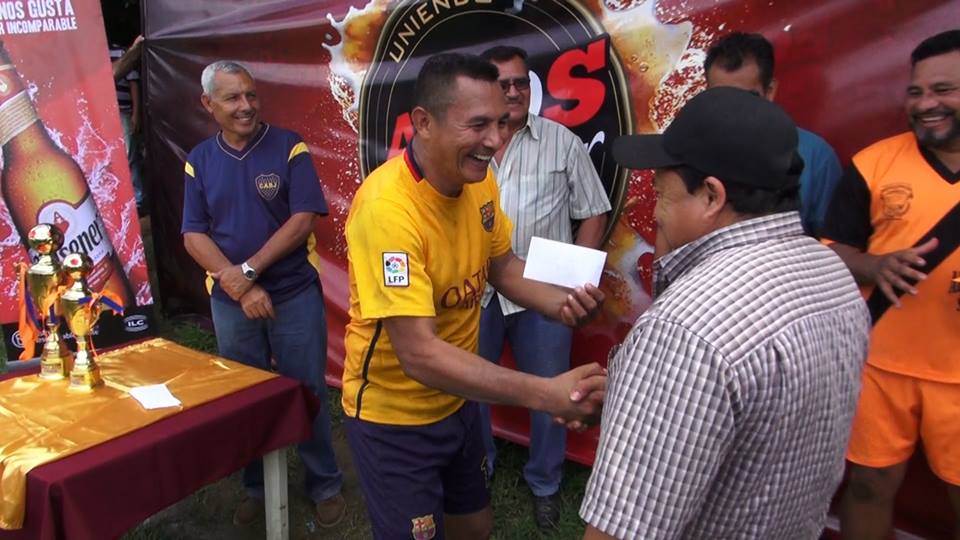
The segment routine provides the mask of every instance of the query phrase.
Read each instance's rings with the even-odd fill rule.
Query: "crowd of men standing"
[[[824,139],[798,127],[775,102],[774,49],[761,35],[734,33],[714,44],[704,66],[708,89],[690,100],[662,135],[625,136],[614,142],[611,154],[624,167],[654,170],[656,241],[653,302],[602,368],[594,363],[569,369],[570,327],[587,323],[603,304],[603,292],[588,284],[572,290],[523,279],[524,259],[532,235],[599,248],[610,205],[582,143],[564,127],[528,112],[530,83],[524,50],[499,46],[478,56],[447,52],[427,59],[418,75],[411,113],[415,136],[405,150],[368,175],[355,195],[346,224],[350,297],[343,390],[346,430],[375,538],[487,538],[493,527],[489,488],[495,455],[485,403],[518,405],[532,410],[531,456],[524,470],[538,526],[555,526],[564,431],[600,423],[601,443],[580,512],[588,527],[584,538],[818,538],[833,494],[851,463],[842,509],[842,533],[849,538],[885,538],[891,526],[892,500],[918,441],[960,516],[960,460],[951,444],[960,439],[960,369],[955,367],[960,255],[960,29],[931,36],[911,52],[905,104],[911,131],[882,140],[857,153],[845,173]],[[311,257],[314,220],[328,210],[306,146],[299,135],[261,121],[254,78],[242,64],[220,60],[203,70],[201,101],[221,130],[192,150],[185,163],[184,245],[210,276],[211,304],[221,355],[299,378],[323,398],[326,332],[320,284]],[[334,526],[344,514],[341,480],[330,443],[329,411],[322,411],[301,451],[320,526]],[[262,469],[252,463],[243,478],[249,497],[235,513],[237,523],[251,522],[262,498]],[[520,370],[496,364],[507,340]]]

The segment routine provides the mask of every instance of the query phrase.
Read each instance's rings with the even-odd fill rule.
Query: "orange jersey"
[[[825,242],[836,241],[862,249],[871,254],[883,254],[916,246],[947,215],[960,203],[960,173],[952,173],[931,153],[920,148],[913,133],[908,132],[877,142],[854,156],[852,165],[837,188],[824,231]],[[916,285],[918,295],[903,294],[900,298],[902,308],[872,309],[875,319],[867,363],[884,370],[938,382],[960,383],[960,284],[953,282],[960,274],[960,231],[951,228],[938,235],[941,248],[947,250],[946,258],[934,268],[923,268],[929,277]],[[874,294],[874,286],[862,287],[865,299]]]

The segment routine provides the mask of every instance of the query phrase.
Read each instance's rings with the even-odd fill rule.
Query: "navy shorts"
[[[476,403],[468,401],[457,412],[433,424],[414,426],[379,424],[352,418],[345,419],[345,427],[353,458],[354,467],[363,491],[375,539],[444,539],[443,514],[468,514],[480,511],[489,506],[490,496],[486,470],[486,459],[479,421],[479,411]]]

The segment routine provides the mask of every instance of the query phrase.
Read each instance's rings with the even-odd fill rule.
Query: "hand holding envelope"
[[[597,287],[599,283],[606,257],[605,252],[571,244],[549,240],[539,237],[532,237],[523,274],[523,278],[549,283],[574,290],[568,294],[566,304],[561,307],[559,317],[562,322],[570,326],[578,326],[590,320],[597,312],[604,299],[604,295]]]
[[[604,299],[604,295],[598,288],[606,258],[606,252],[533,236],[529,247],[523,277],[571,289],[566,302],[560,311],[560,319],[569,326],[575,326],[586,322],[595,315]],[[578,410],[579,415],[556,415],[555,421],[574,431],[582,431],[599,421],[606,385],[606,370],[595,363],[574,368],[574,369],[557,377],[558,386],[568,388],[568,406]]]

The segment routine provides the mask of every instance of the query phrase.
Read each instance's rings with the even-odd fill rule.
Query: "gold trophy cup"
[[[63,259],[62,267],[68,284],[60,299],[63,316],[69,329],[76,338],[77,350],[70,376],[69,390],[90,392],[103,383],[99,368],[96,363],[92,351],[90,334],[100,315],[102,306],[89,289],[86,278],[92,269],[93,261],[84,253],[70,253]]]
[[[28,246],[38,254],[38,260],[26,270],[26,278],[29,295],[40,321],[46,328],[45,340],[41,354],[41,363],[40,378],[47,380],[61,380],[65,378],[70,366],[72,355],[58,333],[58,321],[55,314],[50,311],[58,304],[57,292],[62,276],[60,265],[55,256],[65,240],[62,233],[57,227],[50,224],[38,224],[28,231]]]

